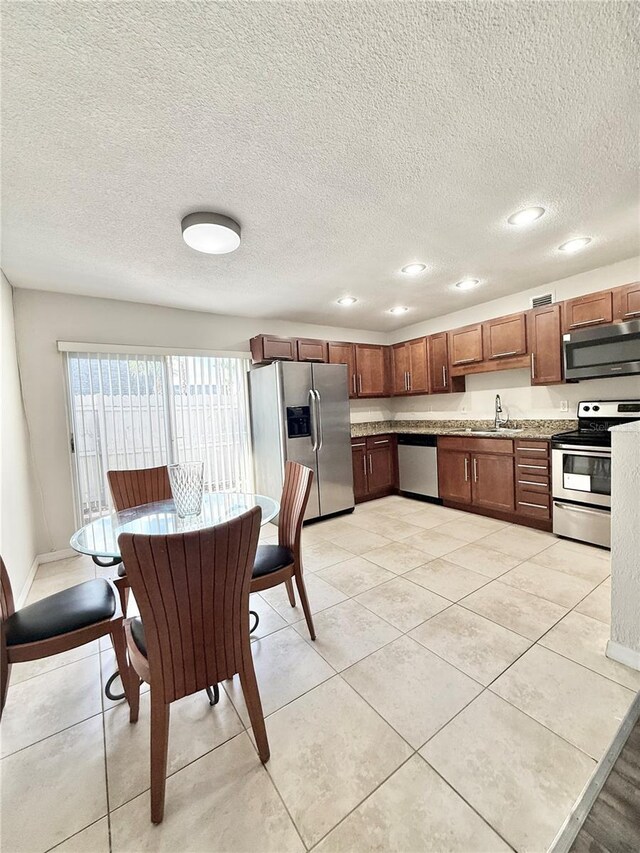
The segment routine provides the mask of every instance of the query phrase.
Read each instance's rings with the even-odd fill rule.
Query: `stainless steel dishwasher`
[[[399,487],[401,492],[437,499],[439,494],[438,485],[437,456],[437,435],[400,434],[397,439],[398,449],[399,475]]]

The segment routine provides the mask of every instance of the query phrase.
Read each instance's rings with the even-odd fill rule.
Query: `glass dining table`
[[[119,534],[126,533],[149,535],[164,535],[194,531],[210,527],[230,520],[257,506],[262,510],[261,526],[274,519],[280,509],[278,501],[260,494],[225,492],[204,493],[201,514],[182,518],[178,515],[172,499],[146,504],[98,518],[76,531],[71,538],[70,545],[75,551],[92,557],[95,564],[102,568],[115,567],[122,562],[118,541]],[[106,696],[113,700],[123,698],[124,694],[114,694],[110,688],[119,674],[117,670],[108,680],[105,689]],[[207,690],[211,704],[215,704],[219,695],[216,685],[212,691]],[[257,613],[249,611],[254,620],[251,631],[255,631],[259,618]]]

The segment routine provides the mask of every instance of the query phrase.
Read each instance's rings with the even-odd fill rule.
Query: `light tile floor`
[[[106,700],[102,686],[114,667],[114,654],[104,642],[41,662],[15,666],[2,727],[2,849],[9,851],[174,851],[374,851],[488,853],[509,850],[545,852],[586,782],[640,686],[640,674],[605,658],[610,604],[609,556],[606,552],[556,539],[551,535],[395,496],[358,506],[353,515],[312,525],[303,533],[307,583],[318,639],[310,642],[300,607],[291,608],[282,587],[251,597],[262,618],[252,646],[267,722],[272,758],[264,768],[258,760],[237,679],[223,684],[220,704],[212,709],[200,693],[172,705],[165,821],[157,828],[149,822],[148,695],[142,697],[139,723],[130,726],[126,705]],[[91,561],[77,557],[40,567],[29,602],[94,575]],[[273,541],[277,531],[269,524],[262,531],[262,541]]]

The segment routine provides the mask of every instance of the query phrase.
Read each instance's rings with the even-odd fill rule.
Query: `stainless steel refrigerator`
[[[353,509],[354,502],[350,432],[350,416],[346,365],[337,365],[297,362],[275,362],[251,371],[249,375],[252,432],[256,489],[260,493],[279,499],[282,491],[285,461],[290,460],[302,463],[314,470],[314,480],[305,519],[313,519]]]

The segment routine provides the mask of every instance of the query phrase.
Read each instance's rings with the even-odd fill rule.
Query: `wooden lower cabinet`
[[[515,509],[515,502],[514,487],[515,483],[514,470],[514,460],[512,456],[483,453],[481,454],[472,454],[471,462],[472,472],[472,503],[477,506],[512,513]]]
[[[366,438],[352,439],[352,455],[354,490],[354,495],[356,503],[390,494],[397,490],[397,443],[394,435],[378,435]]]
[[[547,530],[551,529],[550,465],[549,442],[537,440],[513,440],[501,438],[472,438],[445,436],[438,439],[438,461],[439,495],[445,504],[507,520]]]

